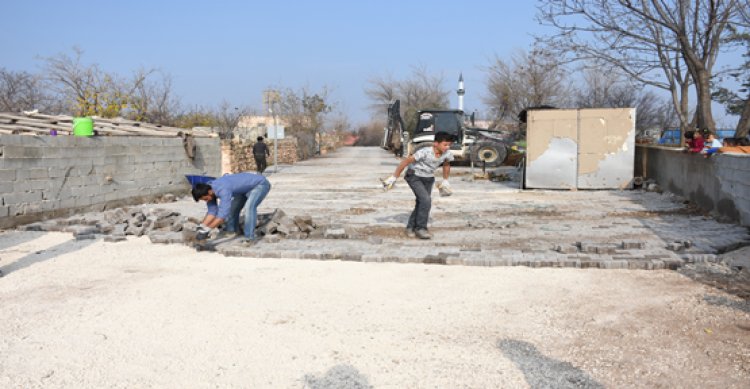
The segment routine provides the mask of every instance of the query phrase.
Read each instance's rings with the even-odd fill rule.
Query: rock
[[[73,225],[69,225],[62,230],[65,232],[71,232],[75,235],[79,235],[94,234],[99,232],[99,229],[95,226]]]
[[[107,211],[104,214],[104,218],[108,223],[114,224],[125,223],[131,217],[125,210],[121,208],[116,209]]]
[[[645,247],[645,242],[641,241],[633,240],[623,240],[621,244],[621,248],[626,250],[631,249],[644,249]]]
[[[101,233],[107,234],[111,233],[114,229],[114,225],[108,222],[104,221],[96,225],[97,229],[98,228]]]
[[[324,236],[325,238],[330,239],[345,239],[347,238],[347,234],[345,229],[343,228],[330,228],[325,231]]]
[[[22,231],[45,231],[43,228],[43,224],[40,222],[37,222],[19,227],[18,229]]]
[[[315,228],[315,224],[314,224],[311,216],[307,215],[304,215],[300,216],[296,216],[293,218],[294,222],[298,227],[301,231],[303,231],[308,232],[314,228]]]
[[[127,224],[125,223],[119,223],[114,226],[112,231],[111,232],[112,235],[123,235],[123,237],[126,233]]]
[[[128,226],[125,231],[126,235],[142,236],[144,233],[145,228],[142,226],[132,225],[128,225]]]
[[[275,209],[271,216],[270,220],[278,222],[281,219],[285,217],[286,217],[286,215],[284,211],[280,209]]]
[[[285,236],[289,235],[292,231],[288,223],[281,223],[276,226],[276,233]]]
[[[684,247],[682,243],[678,242],[673,242],[669,244],[668,244],[666,248],[667,250],[674,251],[680,251],[684,249]]]
[[[577,253],[578,251],[578,247],[574,245],[570,244],[559,244],[554,247],[554,250],[560,253],[569,254]]]
[[[308,237],[312,239],[319,239],[324,237],[326,231],[323,229],[315,229],[309,233]]]
[[[158,218],[152,225],[153,229],[158,229],[171,228],[174,223],[176,222],[177,218],[178,217],[174,215],[170,215],[170,216]]]
[[[259,232],[260,234],[268,236],[276,232],[278,224],[274,222],[270,221],[263,225],[258,228],[256,228],[256,232]]]
[[[167,202],[172,202],[176,201],[177,197],[174,194],[168,193],[161,197],[161,201],[166,203]]]

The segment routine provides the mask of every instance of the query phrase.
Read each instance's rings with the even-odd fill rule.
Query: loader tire
[[[472,148],[471,156],[474,164],[481,166],[484,162],[484,166],[489,167],[500,167],[507,157],[507,150],[504,144],[491,142],[480,142]]]
[[[430,147],[432,146],[432,142],[424,142],[416,143],[410,142],[408,146],[408,151],[407,155],[413,155],[416,151],[426,147]]]

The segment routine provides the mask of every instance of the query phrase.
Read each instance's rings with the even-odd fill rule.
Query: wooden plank
[[[134,136],[176,137],[180,132],[190,134],[195,137],[203,137],[210,138],[218,136],[210,132],[158,125],[119,118],[107,119],[93,116],[94,128],[97,132],[109,135]],[[73,125],[73,117],[64,115],[47,115],[38,113],[30,115],[20,114],[9,112],[0,112],[0,121],[3,131],[29,131],[36,132],[54,129],[60,132],[71,133]]]
[[[48,129],[55,129],[59,131],[72,131],[72,126],[68,126],[64,125],[47,123],[24,119],[20,119],[13,123],[7,123],[0,121],[0,123],[8,125],[24,126],[29,127]]]
[[[49,130],[33,127],[14,125],[0,124],[0,129],[4,130],[4,133],[13,133],[14,131],[24,133],[31,133],[45,135],[49,135]],[[58,132],[59,135],[65,135],[66,130],[61,130],[64,132]]]

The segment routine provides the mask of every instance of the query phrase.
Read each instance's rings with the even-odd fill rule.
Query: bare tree
[[[416,111],[423,109],[448,109],[450,90],[444,87],[445,81],[444,76],[431,75],[423,65],[412,69],[412,73],[410,77],[404,80],[398,81],[390,77],[373,77],[368,81],[369,85],[364,91],[372,102],[371,106],[379,116],[386,117],[387,105],[397,99],[401,100],[402,114],[407,130],[412,131],[417,124]]]
[[[306,159],[316,154],[319,150],[321,133],[325,131],[324,127],[326,115],[333,110],[333,105],[329,100],[329,88],[323,87],[320,91],[314,92],[305,87],[297,91],[288,88],[281,91],[277,108],[280,116],[287,125],[287,131],[292,135],[296,136],[300,145],[299,154],[300,158]]]
[[[383,131],[385,124],[383,120],[374,120],[366,124],[359,126],[356,131],[357,139],[355,146],[380,146],[383,139]]]
[[[179,111],[180,103],[179,99],[173,94],[172,87],[172,80],[170,76],[159,72],[160,76],[157,80],[151,80],[139,84],[135,90],[130,105],[132,109],[131,118],[135,120],[142,120],[151,123],[163,125],[174,125],[174,119]]]
[[[66,101],[67,110],[75,115],[83,116],[95,113],[100,89],[100,80],[103,75],[97,65],[85,65],[80,62],[83,52],[79,47],[73,47],[74,54],[73,58],[64,53],[46,59],[46,75],[52,89]]]
[[[640,82],[670,91],[675,109],[680,116],[681,126],[687,128],[690,123],[688,117],[688,87],[694,84],[698,101],[693,124],[701,128],[715,129],[711,108],[711,96],[710,85],[714,65],[729,24],[736,20],[739,10],[738,0],[540,0],[539,19],[542,23],[554,27],[558,33],[550,37],[539,37],[538,41],[557,52],[561,57],[571,60],[596,59],[608,62]],[[660,78],[656,71],[663,73]]]
[[[374,76],[368,79],[368,87],[365,88],[365,95],[370,99],[371,103],[369,107],[376,115],[382,115],[389,103],[399,98],[398,95],[398,82],[390,74],[385,76]]]
[[[526,108],[547,105],[562,106],[567,104],[570,90],[565,69],[550,53],[540,50],[535,50],[530,53],[516,51],[508,62],[496,57],[493,63],[487,68],[488,78],[487,84],[488,94],[483,101],[490,107],[490,115],[497,121],[510,118],[516,120],[520,112]]]
[[[44,88],[38,76],[25,72],[14,72],[0,67],[0,111],[10,111],[14,112],[27,111],[37,109],[43,112],[49,112],[53,106],[53,102],[50,97],[45,93]]]
[[[115,73],[108,73],[100,69],[97,64],[86,65],[82,61],[83,52],[78,48],[74,48],[74,56],[69,56],[64,53],[46,59],[46,77],[51,89],[59,95],[66,103],[68,111],[79,116],[88,116],[95,115],[103,117],[116,117],[129,113],[139,120],[145,119],[144,106],[147,101],[139,98],[138,92],[143,90],[148,79],[155,70],[140,69],[134,72],[130,79],[126,79]]]
[[[583,108],[621,108],[632,107],[636,108],[636,129],[640,134],[649,129],[656,128],[663,130],[676,124],[677,119],[671,104],[653,93],[643,90],[643,86],[637,84],[631,79],[622,74],[616,69],[612,69],[602,65],[591,64],[583,73],[582,87],[578,88],[575,93],[575,106]]]
[[[214,125],[218,130],[219,137],[222,139],[230,139],[234,136],[234,132],[237,128],[241,117],[249,114],[251,110],[246,107],[241,107],[230,104],[228,101],[224,100],[219,106],[214,116]]]
[[[736,129],[735,136],[739,138],[747,137],[750,132],[750,0],[744,0],[740,9],[738,21],[737,25],[730,26],[731,34],[727,40],[728,44],[737,44],[744,47],[745,51],[743,55],[745,61],[737,66],[728,69],[719,76],[716,84],[716,88],[713,95],[715,100],[725,105],[725,109],[728,114],[740,116]],[[725,78],[733,80],[740,86],[736,90],[731,88],[720,86],[720,84]]]
[[[216,123],[215,115],[211,110],[200,106],[194,106],[181,111],[174,116],[173,125],[177,127],[189,129],[195,127],[213,127]]]

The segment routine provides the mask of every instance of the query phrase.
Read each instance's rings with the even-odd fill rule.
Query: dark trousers
[[[262,174],[267,167],[266,157],[264,153],[260,155],[254,155],[254,158],[256,162],[257,171]]]
[[[407,229],[417,230],[420,229],[427,229],[427,225],[431,208],[431,192],[435,181],[435,177],[422,177],[416,176],[412,170],[408,170],[404,178],[412,190],[416,197],[415,207],[409,218],[407,225]]]

